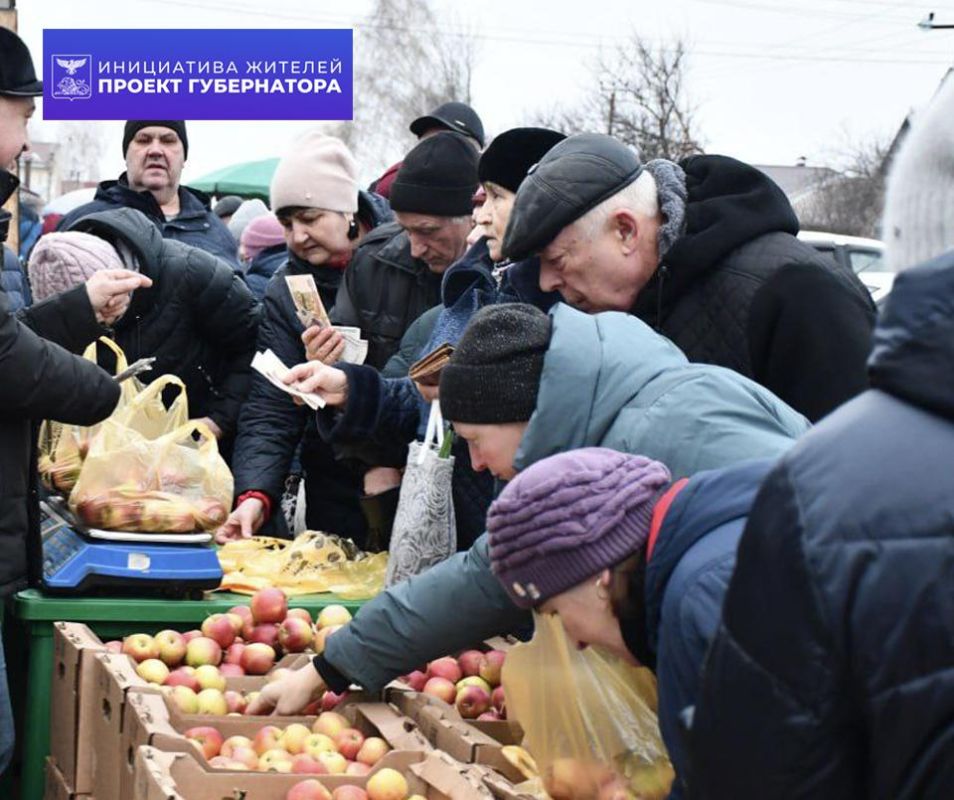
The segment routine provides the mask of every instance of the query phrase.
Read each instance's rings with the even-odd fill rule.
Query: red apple
[[[487,711],[491,706],[491,698],[489,692],[478,686],[467,686],[458,692],[455,702],[456,707],[461,716],[467,719],[475,719],[481,714]]]
[[[217,689],[220,691],[224,691],[226,687],[226,682],[218,667],[211,664],[205,664],[195,668],[195,677],[201,689]]]
[[[245,617],[228,611],[225,615],[231,623],[235,636],[241,635],[241,632],[244,625]]]
[[[503,718],[506,718],[506,703],[504,690],[504,686],[499,686],[493,689],[491,697],[493,706]]]
[[[202,636],[201,630],[194,629],[186,632],[182,634],[187,644],[194,639]]]
[[[449,704],[454,704],[456,696],[456,692],[455,685],[450,681],[444,678],[438,677],[434,677],[428,680],[422,692],[433,696]]]
[[[236,749],[244,747],[251,749],[253,744],[249,738],[241,735],[234,735],[225,739],[220,749],[220,753],[227,757],[232,757]]]
[[[171,671],[165,681],[165,685],[170,686],[184,686],[189,688],[196,692],[200,689],[199,683],[195,676],[195,670],[191,667],[180,667]]]
[[[251,746],[241,746],[234,749],[232,756],[233,761],[240,763],[251,770],[257,769],[259,756]]]
[[[187,686],[181,685],[177,685],[172,688],[168,695],[182,714],[194,714],[198,713],[198,700],[196,692]]]
[[[278,640],[282,648],[287,652],[297,653],[302,652],[312,644],[314,636],[310,623],[296,616],[286,618],[279,628],[278,633]]]
[[[123,640],[122,652],[130,656],[138,663],[151,659],[157,659],[159,656],[159,648],[153,637],[146,634],[134,634],[127,637]]]
[[[255,626],[247,638],[248,643],[260,643],[268,645],[274,649],[278,644],[278,625],[271,623],[264,623]]]
[[[226,613],[238,616],[244,621],[248,620],[252,620],[252,615],[250,607],[246,605],[238,605],[229,609]]]
[[[224,698],[226,702],[228,713],[244,713],[246,706],[246,699],[242,693],[234,690],[229,690],[224,692]]]
[[[222,654],[221,647],[213,640],[209,638],[200,636],[191,640],[187,643],[186,658],[187,665],[194,667],[198,667],[204,665],[212,665],[216,666],[221,662]]]
[[[359,787],[351,785],[341,786],[335,789],[332,796],[332,800],[368,800],[368,796],[366,792]],[[346,772],[346,774],[361,774],[361,773]],[[348,765],[349,770],[355,765]]]
[[[292,760],[291,772],[299,774],[327,774],[327,769],[320,762],[308,755],[301,753],[294,756]]]
[[[227,648],[224,657],[224,663],[231,664],[241,664],[241,655],[246,645],[242,643],[235,642]]]
[[[365,739],[362,733],[356,729],[352,728],[344,728],[334,738],[336,747],[339,753],[344,756],[347,760],[351,761],[355,760],[358,753],[364,743]]]
[[[355,761],[348,764],[345,774],[358,777],[367,775],[370,773],[371,767],[363,763]]]
[[[187,643],[183,635],[177,631],[167,629],[159,632],[154,638],[159,647],[159,657],[165,664],[171,668],[178,667],[182,662],[185,656]]]
[[[419,670],[415,670],[402,678],[403,681],[412,689],[419,692],[422,691],[428,679],[428,677],[426,673]]]
[[[368,766],[374,766],[391,749],[385,740],[379,737],[368,737],[364,741],[355,758],[356,761]]]
[[[347,697],[348,693],[347,691],[340,694],[328,690],[323,693],[320,702],[320,711],[332,711]]]
[[[501,718],[496,710],[490,710],[480,714],[477,718],[478,721],[499,721]]]
[[[123,645],[122,641],[116,640],[112,640],[105,643],[105,647],[107,652],[117,654],[121,653]]]
[[[203,636],[214,640],[223,650],[228,648],[235,640],[236,632],[230,619],[226,614],[213,614],[205,619],[202,624],[201,628]]]
[[[267,644],[255,643],[246,646],[242,654],[240,665],[248,675],[264,675],[273,667],[275,659],[275,650]]]
[[[320,705],[322,701],[318,700],[314,700],[304,707],[301,713],[305,716],[315,716],[320,713],[321,709]]]
[[[456,660],[450,657],[443,657],[429,663],[427,673],[430,678],[443,678],[455,684],[462,678],[462,674],[461,669]]]
[[[185,737],[194,743],[207,760],[212,758],[219,754],[223,742],[223,738],[221,734],[216,728],[209,726],[199,726],[188,729],[184,733]]]
[[[276,726],[272,725],[266,725],[257,732],[253,740],[253,748],[260,756],[266,752],[280,747],[280,741],[282,734],[282,730]]]
[[[150,683],[161,685],[166,681],[170,674],[168,666],[159,659],[146,659],[138,664],[136,670],[137,675],[144,680]]]
[[[480,666],[480,677],[487,681],[493,687],[500,686],[500,681],[501,670],[507,654],[498,650],[491,650],[484,654],[484,659]]]
[[[310,626],[314,623],[313,622],[310,612],[306,609],[302,608],[290,608],[287,613],[286,619],[294,617],[297,617],[303,620]]]
[[[231,663],[223,663],[219,668],[220,673],[226,678],[235,677],[241,677],[246,674],[244,669],[239,664]]]
[[[366,787],[369,800],[404,800],[408,793],[408,783],[402,774],[391,768],[385,768],[377,772],[369,778]]]
[[[285,795],[285,800],[332,800],[332,796],[331,792],[315,779],[308,779],[294,785]]]
[[[267,588],[258,591],[254,594],[251,603],[251,611],[252,617],[256,624],[260,625],[264,623],[281,623],[287,615],[287,597],[281,589],[275,588]]]
[[[484,655],[481,651],[475,650],[466,650],[458,658],[458,662],[464,677],[475,676],[479,674],[480,665]]]

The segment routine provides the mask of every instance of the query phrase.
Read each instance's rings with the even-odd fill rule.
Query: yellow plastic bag
[[[631,798],[635,800],[656,800],[667,796],[674,774],[658,729],[655,676],[647,669],[634,667],[594,647],[579,650],[568,639],[558,616],[534,614],[535,632],[531,642],[515,646],[507,655],[502,676],[509,718],[519,721],[525,733],[523,745],[538,763],[544,789],[553,800],[595,800]]]
[[[38,470],[42,481],[49,490],[68,496],[76,482],[93,438],[101,426],[84,427],[47,420],[42,423],[39,436]],[[87,360],[97,363],[97,346],[101,343],[113,352],[116,358],[116,375],[128,368],[128,361],[122,349],[112,340],[104,336],[86,347],[83,357]],[[122,382],[120,399],[112,414],[120,413],[142,389],[142,385],[134,378]]]
[[[70,506],[87,525],[102,529],[141,532],[173,532],[180,533],[212,529],[222,524],[227,517],[233,489],[232,475],[218,451],[215,438],[204,423],[190,422],[153,440],[125,424],[121,416],[103,422],[101,431],[94,441],[70,499]]]
[[[255,537],[226,544],[217,551],[224,575],[220,589],[249,594],[270,586],[280,587],[290,596],[318,593],[332,592],[345,599],[365,599],[375,596],[383,589],[387,560],[387,553],[364,554],[350,540],[316,531],[304,531],[291,542],[267,537]]]

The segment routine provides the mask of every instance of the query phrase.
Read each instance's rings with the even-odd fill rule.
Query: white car
[[[813,231],[800,231],[798,238],[813,246],[820,252],[829,254],[838,262],[854,272],[869,291],[876,304],[880,307],[890,292],[896,275],[886,269],[883,260],[884,244],[879,240]]]

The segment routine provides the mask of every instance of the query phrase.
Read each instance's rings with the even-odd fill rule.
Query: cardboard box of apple
[[[506,705],[504,689],[501,683],[501,670],[507,654],[498,648],[484,651],[473,649],[462,652],[458,657],[448,656],[431,661],[424,670],[416,670],[399,679],[414,691],[419,692],[454,707],[463,719],[485,721],[506,720]]]
[[[139,747],[135,757],[137,777],[133,800],[203,800],[236,796],[237,788],[245,800],[449,800],[494,800],[479,774],[439,753],[392,752],[386,767],[382,761],[367,776],[331,775],[307,776],[292,774],[245,772],[240,777],[234,773],[202,770],[194,759],[181,753],[166,753],[152,747]],[[510,800],[506,792],[502,797]]]
[[[106,643],[107,650],[128,655],[136,665],[136,674],[147,683],[162,687],[170,700],[185,714],[214,714],[243,713],[261,684],[234,680],[248,676],[267,676],[266,681],[277,680],[288,672],[284,667],[274,668],[281,653],[321,653],[326,637],[351,620],[351,613],[341,605],[325,606],[314,623],[309,612],[300,608],[288,609],[286,595],[278,588],[267,588],[255,593],[249,606],[236,606],[223,614],[213,614],[204,620],[200,629],[183,633],[173,630],[163,630],[154,635],[139,633]],[[342,697],[327,691],[306,709],[304,713],[313,715],[336,706]]]

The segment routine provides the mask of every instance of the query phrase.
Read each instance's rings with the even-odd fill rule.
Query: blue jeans
[[[11,761],[14,751],[15,735],[13,715],[10,699],[4,653],[2,645],[2,637],[0,637],[0,776],[4,773]]]

